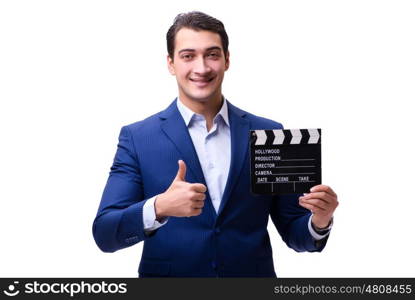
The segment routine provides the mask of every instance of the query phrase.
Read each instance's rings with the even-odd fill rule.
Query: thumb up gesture
[[[204,203],[206,197],[205,193],[207,189],[205,185],[198,183],[189,183],[185,181],[186,171],[186,165],[184,161],[180,160],[178,162],[178,171],[169,188],[164,193],[160,194],[156,197],[155,204],[156,218],[161,219],[168,216],[185,217],[196,216],[201,214]]]

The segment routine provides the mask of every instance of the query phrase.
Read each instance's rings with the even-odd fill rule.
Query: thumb
[[[175,178],[175,181],[185,181],[186,169],[186,165],[184,161],[182,160],[180,160],[178,161],[179,167],[177,174]]]

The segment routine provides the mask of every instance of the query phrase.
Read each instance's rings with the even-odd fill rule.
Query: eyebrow
[[[207,51],[217,50],[221,51],[222,50],[221,47],[215,46],[211,46],[213,47],[210,47],[204,50]],[[178,52],[179,54],[183,52],[194,52],[197,50],[190,48],[185,48],[187,49],[183,49]]]

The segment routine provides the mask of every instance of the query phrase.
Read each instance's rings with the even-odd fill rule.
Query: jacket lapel
[[[187,169],[194,175],[196,182],[206,184],[198,157],[189,133],[184,121],[180,113],[177,108],[176,99],[167,109],[160,113],[159,117],[163,120],[161,127],[162,130],[176,147],[178,151],[182,156],[182,159],[185,161]]]
[[[229,173],[223,196],[221,203],[219,208],[218,215],[220,215],[224,208],[240,175],[247,153],[249,145],[249,131],[250,125],[249,121],[245,118],[246,112],[243,111],[232,105],[232,104],[228,102],[228,110],[230,127],[231,137],[231,161],[230,166]]]

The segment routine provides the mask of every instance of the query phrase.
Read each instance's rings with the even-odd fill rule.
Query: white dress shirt
[[[216,212],[218,212],[228,176],[230,166],[231,150],[231,142],[227,103],[224,101],[220,110],[213,119],[213,124],[209,132],[207,129],[205,117],[192,111],[184,105],[181,101],[177,101],[178,108],[187,126],[201,166],[206,183],[208,192]]]
[[[231,140],[227,101],[224,100],[221,108],[214,118],[212,127],[208,132],[205,117],[192,111],[181,102],[178,97],[177,103],[177,107],[188,129],[200,163],[206,183],[208,192],[216,212],[218,213],[229,172],[231,156]],[[147,200],[143,207],[143,216],[144,230],[148,232],[154,230],[167,223],[168,217],[160,223],[156,219],[154,203],[156,196]],[[321,235],[314,230],[311,225],[311,216],[308,223],[309,232],[317,240],[324,238],[328,233]]]

